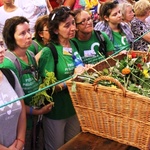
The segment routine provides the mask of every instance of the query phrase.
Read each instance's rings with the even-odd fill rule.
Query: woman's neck
[[[79,33],[78,31],[76,36],[78,40],[79,39],[81,41],[86,41],[90,39],[92,34],[92,32],[88,33],[84,33],[79,31]]]
[[[71,47],[70,44],[70,40],[66,39],[68,40],[64,39],[60,39],[59,41],[60,45],[62,45],[64,47],[70,48]]]
[[[136,18],[143,22],[145,22],[145,19],[149,16],[143,16],[139,17],[141,16],[136,16]]]
[[[28,58],[26,54],[26,50],[18,48],[14,50],[13,53],[18,57],[27,63],[28,63]]]
[[[119,26],[119,24],[108,23],[110,28],[113,30],[111,31],[119,32],[120,31]]]
[[[11,4],[4,4],[4,10],[7,12],[12,12],[16,10],[17,8],[14,4],[10,3]]]

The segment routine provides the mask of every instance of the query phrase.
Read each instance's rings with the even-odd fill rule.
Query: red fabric
[[[59,4],[55,1],[57,0],[49,0],[50,3],[53,9],[59,6]]]
[[[4,5],[3,4],[3,0],[0,0],[0,6]]]

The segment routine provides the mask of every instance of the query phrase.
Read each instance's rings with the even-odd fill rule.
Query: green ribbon
[[[12,101],[2,105],[0,107],[1,108],[15,102],[23,99],[35,94],[44,90],[46,90],[51,87],[56,86],[56,85],[66,81],[74,77],[74,75],[69,77],[54,83],[41,89],[39,89],[31,93],[27,94]]]

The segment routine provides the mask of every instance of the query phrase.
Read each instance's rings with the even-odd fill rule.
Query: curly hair
[[[135,16],[140,16],[141,17],[145,16],[150,9],[150,2],[147,0],[139,0],[139,1],[135,3],[134,8]]]
[[[25,22],[29,23],[28,19],[24,17],[20,16],[17,16],[10,18],[5,21],[5,24],[2,32],[5,43],[7,47],[10,51],[13,51],[17,46],[17,45],[14,35],[15,34],[17,25],[22,24]]]
[[[61,22],[65,22],[69,16],[70,15],[74,16],[74,15],[70,10],[68,7],[62,6],[60,7],[59,7],[53,10],[49,15],[49,25],[48,29],[49,27],[49,32],[51,37],[51,41],[52,41],[57,44],[59,44],[58,34],[55,32],[59,27],[59,26]]]

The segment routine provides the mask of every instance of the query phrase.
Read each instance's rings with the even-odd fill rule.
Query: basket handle
[[[112,82],[116,84],[118,87],[119,88],[123,91],[123,96],[126,97],[126,90],[123,86],[118,80],[113,78],[114,77],[104,76],[100,76],[99,78],[95,79],[93,84],[95,91],[97,90],[98,86],[98,82],[103,80],[107,80]]]

